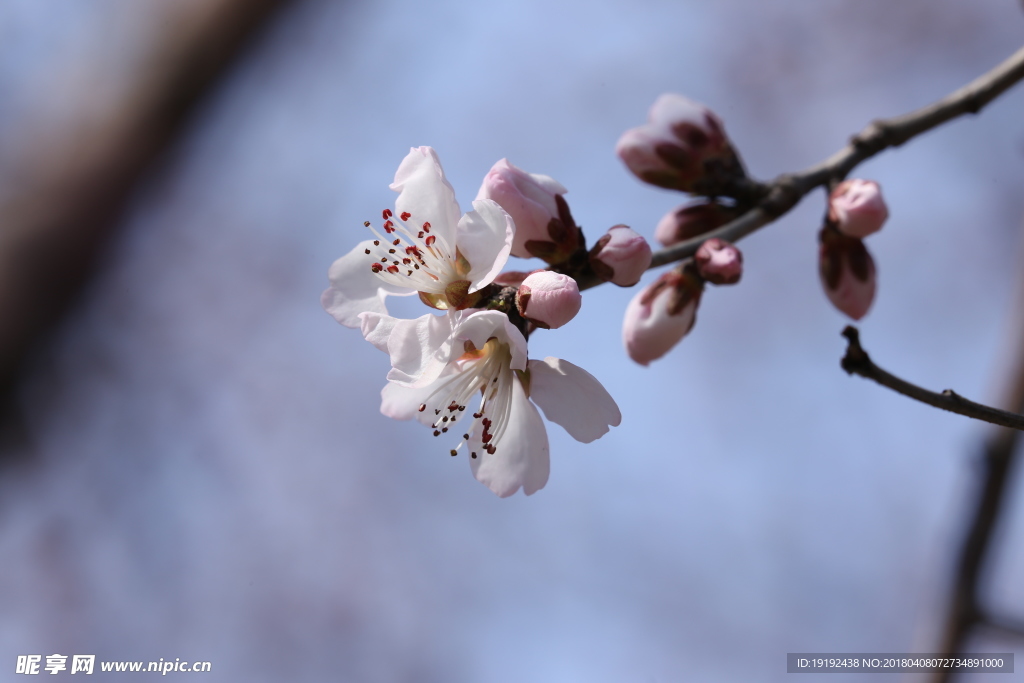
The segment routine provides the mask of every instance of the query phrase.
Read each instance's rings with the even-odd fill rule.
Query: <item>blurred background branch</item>
[[[0,340],[0,421],[8,420],[15,405],[16,387],[29,359],[88,281],[103,248],[131,197],[163,154],[170,149],[188,123],[190,115],[212,90],[254,37],[288,0],[216,0],[209,2],[166,2],[156,37],[141,48],[137,67],[127,70],[128,83],[115,90],[116,95],[97,110],[83,109],[68,123],[38,133],[8,164],[16,170],[17,182],[0,189]]]

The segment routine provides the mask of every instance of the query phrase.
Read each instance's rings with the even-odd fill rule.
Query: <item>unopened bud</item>
[[[562,195],[568,191],[557,181],[549,176],[529,173],[502,159],[495,164],[487,174],[477,195],[477,199],[491,199],[500,205],[512,218],[515,224],[515,230],[511,251],[512,256],[526,258],[537,256],[550,263],[562,262],[579,247],[579,232]]]
[[[835,307],[853,319],[858,321],[867,313],[872,303],[876,289],[876,269],[872,258],[861,239],[846,236],[831,228],[827,227],[820,232],[819,269],[821,279],[826,295]]]
[[[842,182],[834,188],[829,199],[829,219],[839,231],[850,237],[863,238],[879,230],[888,217],[888,210],[877,182],[858,179],[851,179]]]
[[[653,283],[637,294],[627,306],[623,324],[623,341],[630,358],[644,366],[664,355],[692,329],[703,289],[703,280],[690,269],[676,269],[662,275]]]
[[[705,194],[713,194],[717,183],[730,177],[743,177],[745,173],[718,117],[708,107],[677,94],[664,94],[656,100],[649,113],[648,123],[625,132],[616,145],[616,152],[630,170],[643,181],[662,187]]]
[[[595,273],[605,280],[620,286],[631,286],[636,284],[650,265],[652,256],[651,248],[643,237],[625,225],[615,225],[598,240],[590,252],[590,264]]]
[[[704,234],[730,222],[739,215],[738,210],[713,201],[702,201],[681,206],[666,214],[659,222],[655,230],[655,237],[658,242],[667,247]]]
[[[575,317],[581,308],[582,298],[575,280],[569,276],[551,271],[542,270],[533,273],[524,279],[518,290],[516,297],[517,308],[522,316],[539,327],[550,329],[561,327]]]
[[[694,261],[701,276],[707,281],[717,285],[735,284],[740,280],[742,273],[742,254],[734,245],[718,238],[712,238],[704,242],[699,248],[694,257]]]

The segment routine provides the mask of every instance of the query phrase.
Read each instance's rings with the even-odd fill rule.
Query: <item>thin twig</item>
[[[781,175],[768,186],[768,196],[751,210],[733,221],[708,233],[654,253],[651,269],[693,256],[704,241],[716,237],[733,243],[788,213],[809,192],[833,179],[841,179],[860,163],[886,149],[901,145],[914,137],[963,114],[977,112],[1024,77],[1024,46],[1000,65],[937,102],[905,115],[873,122],[852,138],[849,144],[824,161],[799,173]]]
[[[1024,430],[1024,415],[1001,410],[971,401],[948,389],[940,393],[929,391],[893,375],[875,365],[860,345],[858,329],[848,325],[841,333],[848,339],[848,347],[845,355],[841,362],[841,366],[848,374],[856,374],[876,382],[899,393],[931,406],[994,424],[1018,430]]]

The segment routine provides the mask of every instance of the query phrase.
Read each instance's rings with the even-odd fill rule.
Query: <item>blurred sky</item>
[[[0,467],[0,670],[11,671],[16,654],[93,653],[100,659],[212,661],[208,681],[623,682],[785,680],[785,652],[932,652],[984,428],[913,402],[839,370],[844,320],[819,290],[816,255],[823,196],[811,194],[792,214],[741,243],[747,268],[740,286],[707,291],[693,332],[671,355],[645,369],[630,362],[620,344],[621,314],[634,291],[605,286],[586,293],[582,312],[568,327],[531,337],[531,357],[560,356],[592,372],[620,403],[623,424],[592,445],[579,444],[551,424],[552,475],[545,490],[499,500],[420,425],[387,420],[377,410],[388,359],[324,313],[318,303],[329,264],[366,236],[361,224],[394,203],[388,184],[409,146],[434,146],[465,209],[487,171],[500,157],[564,183],[574,215],[591,239],[622,222],[645,234],[683,197],[636,182],[612,154],[615,141],[663,91],[682,92],[718,111],[753,175],[767,179],[823,160],[869,121],[926,105],[995,65],[1021,45],[1024,12],[1011,0],[608,2],[529,1],[510,3],[307,0],[287,12],[202,112],[185,140],[135,201],[96,283],[37,368],[25,397],[31,416],[28,442]],[[881,181],[892,215],[884,231],[868,240],[879,270],[878,300],[860,326],[865,347],[879,364],[927,387],[994,401],[1005,362],[1024,201],[1024,89],[1020,85],[976,117],[963,118],[867,162],[854,175]],[[0,6],[0,154],[7,158],[121,87],[169,0],[5,0]],[[994,604],[1024,617],[1024,505],[1017,494],[987,591]],[[1020,643],[981,639],[977,650],[1023,652]]]

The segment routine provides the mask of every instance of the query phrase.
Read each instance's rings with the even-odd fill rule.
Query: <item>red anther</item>
[[[449,404],[448,409],[450,411],[454,411],[458,409],[458,404],[454,400]]]
[[[437,437],[438,436],[439,436],[441,432],[437,430],[436,429],[433,433],[433,436]]]
[[[390,233],[394,231],[394,225],[392,221],[389,220],[384,223],[383,227],[386,232]]]
[[[390,218],[393,214],[391,210],[389,209],[384,209],[382,213],[383,218],[386,220]]]
[[[406,254],[413,255],[418,257],[420,256],[420,252],[416,246],[410,246],[405,249]]]
[[[371,253],[372,252],[368,249],[364,249],[366,255],[367,253],[367,255]]]
[[[401,238],[397,238],[391,243],[395,246],[399,245],[401,241]]]
[[[426,409],[426,405],[425,404],[421,404],[418,408],[418,412],[422,412]]]
[[[485,444],[489,443],[492,438],[493,438],[491,434],[485,432],[482,436],[481,439],[484,444]]]
[[[425,222],[422,224],[422,228],[424,232],[429,232],[430,230],[431,225],[429,222]]]
[[[399,268],[394,265],[390,265],[392,266],[388,266],[387,270],[389,273],[396,274],[399,272]]]
[[[493,455],[494,454],[496,450],[496,446],[492,444],[488,444],[485,448],[485,449],[488,453],[489,454]]]
[[[403,221],[407,221],[411,217],[411,213],[407,212],[403,212],[400,216],[401,220]]]
[[[380,245],[380,241],[378,240],[374,240],[373,244],[376,246],[378,246]]]
[[[405,265],[409,265],[411,263],[411,259],[407,258],[403,258],[401,262]]]
[[[383,266],[379,263],[375,262],[371,264],[371,268],[372,272],[377,273],[381,272],[383,270]]]
[[[434,235],[431,235],[426,238],[425,243],[427,247],[430,247],[435,243],[436,239]]]
[[[364,221],[364,227],[370,227],[371,224],[370,221]]]
[[[475,459],[477,458],[477,454],[476,452],[472,452],[471,455],[472,458]]]

